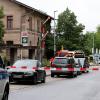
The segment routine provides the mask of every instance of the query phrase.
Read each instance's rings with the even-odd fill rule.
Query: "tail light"
[[[51,64],[51,67],[55,67],[56,65],[55,64]]]
[[[36,70],[37,70],[37,67],[34,67],[31,69]]]
[[[16,66],[11,66],[8,68],[16,68]]]

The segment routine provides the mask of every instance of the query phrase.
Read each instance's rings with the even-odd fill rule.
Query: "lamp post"
[[[95,35],[93,31],[93,44],[92,53],[94,56],[95,51],[94,53],[94,35]]]
[[[93,34],[93,55],[94,53],[94,32]]]
[[[55,18],[55,14],[57,11],[58,10],[54,11],[54,55],[55,57],[56,49],[56,42],[55,38],[56,34],[55,28],[56,28]]]

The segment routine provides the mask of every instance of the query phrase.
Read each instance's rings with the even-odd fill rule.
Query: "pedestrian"
[[[4,68],[3,67],[3,61],[1,55],[0,57],[0,67]]]

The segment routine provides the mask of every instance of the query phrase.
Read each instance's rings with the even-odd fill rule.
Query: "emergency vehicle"
[[[55,57],[54,60],[51,65],[51,77],[54,77],[56,74],[56,76],[65,75],[69,76],[76,77],[78,73],[77,72],[76,67],[77,69],[77,66],[74,59],[71,57]]]
[[[77,67],[78,68],[73,68],[78,71],[79,75],[80,74],[83,72],[88,72],[89,66],[89,64],[86,58],[85,57],[84,51],[83,53],[81,50],[70,51],[68,50],[61,50],[57,52],[55,56],[56,57],[73,57],[76,63]],[[53,60],[52,59],[51,63],[54,61],[54,58],[52,58]]]

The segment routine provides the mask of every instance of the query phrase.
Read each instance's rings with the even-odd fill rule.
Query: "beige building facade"
[[[3,20],[5,28],[5,33],[3,38],[4,42],[4,45],[0,47],[4,50],[5,55],[10,62],[13,63],[15,60],[23,58],[38,59],[39,59],[39,50],[41,42],[41,40],[42,36],[47,32],[45,31],[50,31],[50,25],[51,21],[53,18],[48,15],[47,14],[36,9],[26,5],[22,3],[15,0],[0,0],[0,7],[3,7],[4,13],[5,16],[4,16]],[[48,24],[49,28],[49,29],[46,28],[46,24]]]

